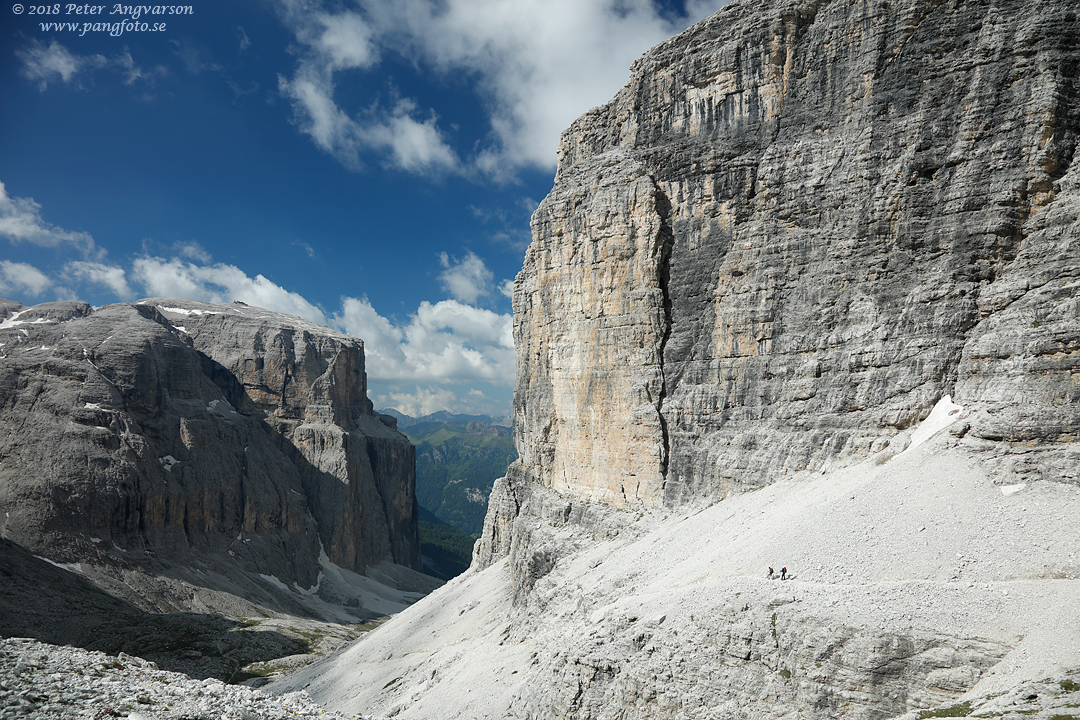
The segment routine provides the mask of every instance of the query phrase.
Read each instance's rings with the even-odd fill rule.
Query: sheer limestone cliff
[[[515,287],[515,329],[518,352],[515,429],[521,459],[496,499],[480,555],[484,563],[509,551],[508,525],[530,486],[547,486],[576,498],[626,507],[674,506],[717,499],[796,473],[825,469],[890,449],[892,438],[921,420],[945,394],[970,409],[970,440],[998,470],[1076,481],[1080,347],[1077,229],[1080,171],[1071,165],[1080,129],[1080,19],[1069,3],[819,2],[736,3],[645,55],[633,66],[631,80],[615,99],[580,118],[562,137],[555,186],[533,217],[533,240]]]
[[[419,545],[411,443],[373,410],[367,396],[362,342],[303,320],[239,304],[220,305],[158,298],[93,310],[84,303],[53,303],[27,308],[5,301],[0,332],[3,378],[0,388],[0,503],[2,536],[51,561],[77,570],[104,589],[145,609],[221,611],[235,616],[258,606],[308,615],[299,592],[327,594],[329,587],[320,580],[327,563],[362,574],[383,562],[419,568]],[[325,597],[339,606],[348,599]]]
[[[630,82],[613,101],[584,115],[562,137],[555,187],[533,217],[534,240],[514,290],[518,366],[516,425],[523,469],[534,482],[617,505],[675,505],[766,484],[779,477],[879,451],[899,432],[923,418],[943,394],[987,413],[973,423],[974,436],[1008,442],[1039,441],[1041,455],[1056,456],[1080,429],[1077,365],[1077,170],[1071,165],[1080,127],[1080,21],[1069,3],[835,2],[736,3],[637,61]]]

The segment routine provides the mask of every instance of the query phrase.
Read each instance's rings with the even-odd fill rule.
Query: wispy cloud
[[[279,90],[293,105],[295,121],[302,131],[312,137],[316,144],[348,167],[360,168],[362,154],[377,154],[385,163],[416,174],[455,172],[461,164],[437,125],[437,117],[433,111],[421,112],[411,99],[396,97],[388,108],[373,102],[363,113],[352,116],[342,110],[335,101],[335,74],[345,70],[366,69],[376,66],[381,56],[377,35],[380,31],[359,13],[351,11],[333,12],[323,9],[321,4],[299,0],[284,0],[280,3],[286,23],[293,29],[304,50],[294,77],[279,76]]]
[[[523,197],[513,204],[513,211],[503,207],[493,209],[474,206],[468,206],[473,216],[485,224],[496,226],[491,231],[490,239],[494,242],[520,252],[524,251],[531,241],[531,235],[528,228],[528,221],[538,205],[536,201],[527,197]]]
[[[111,69],[120,73],[125,85],[133,85],[139,82],[150,85],[168,74],[168,70],[160,64],[147,69],[138,65],[126,46],[120,54],[109,57],[98,55],[78,55],[54,40],[47,45],[36,39],[32,39],[24,50],[16,50],[15,55],[23,66],[18,70],[26,80],[37,83],[43,93],[50,83],[59,81],[68,84],[78,84],[80,77],[98,70]]]
[[[10,197],[4,184],[0,181],[0,237],[4,237],[14,244],[25,242],[44,247],[58,247],[68,245],[76,248],[85,256],[98,252],[93,239],[89,233],[69,231],[47,222],[41,217],[41,206],[30,197]]]
[[[112,59],[112,64],[121,70],[124,77],[123,84],[130,86],[139,81],[152,85],[157,78],[166,76],[168,72],[164,66],[156,65],[149,69],[145,69],[137,64],[129,51],[125,47],[124,52]]]
[[[54,40],[47,46],[34,38],[26,49],[17,50],[15,54],[22,64],[20,71],[23,76],[38,84],[40,90],[44,91],[50,82],[60,81],[64,83],[71,83],[79,73],[103,67],[108,64],[108,60],[102,55],[81,56],[73,53]]]
[[[357,167],[362,153],[383,153],[400,169],[418,173],[436,171],[481,172],[492,178],[507,179],[524,167],[553,168],[559,133],[587,109],[610,98],[626,80],[630,63],[649,47],[719,8],[725,1],[690,0],[684,16],[668,17],[650,0],[358,0],[359,9],[330,12],[322,0],[278,0],[283,17],[305,50],[293,77],[280,79],[280,90],[293,104],[299,126],[322,148],[347,165]],[[415,64],[419,72],[458,77],[464,74],[474,78],[491,126],[487,138],[468,138],[471,157],[462,161],[438,124],[438,113],[412,98],[379,117],[351,117],[335,101],[335,72],[348,69],[371,69],[392,52]]]
[[[190,241],[188,242],[181,242],[174,245],[173,250],[178,256],[184,258],[205,264],[209,264],[212,260],[210,253],[197,242]]]
[[[348,167],[356,169],[362,167],[361,154],[377,153],[385,164],[416,174],[435,174],[461,171],[460,161],[437,126],[437,117],[433,113],[425,117],[418,114],[415,103],[407,99],[398,99],[389,110],[375,103],[364,113],[354,118],[342,111],[333,99],[334,87],[331,68],[337,62],[329,59],[320,67],[309,67],[301,70],[291,80],[279,75],[279,91],[293,103],[294,119],[301,131],[312,137],[318,146]]]
[[[201,43],[194,41],[189,38],[183,38],[168,41],[173,52],[182,62],[186,70],[193,75],[197,75],[204,71],[215,72],[221,72],[225,69],[214,60],[209,49]]]
[[[26,78],[38,84],[40,90],[44,91],[50,83],[59,81],[65,84],[77,84],[79,76],[103,69],[112,69],[119,72],[123,78],[123,83],[130,86],[140,82],[152,85],[158,78],[169,74],[165,66],[157,65],[147,69],[137,64],[127,47],[118,55],[108,58],[100,54],[82,55],[72,52],[53,39],[48,45],[32,38],[28,46],[14,52],[21,64],[20,73]]]
[[[306,242],[298,240],[296,240],[291,244],[302,249],[310,259],[314,259],[318,258],[318,254],[312,245]]]

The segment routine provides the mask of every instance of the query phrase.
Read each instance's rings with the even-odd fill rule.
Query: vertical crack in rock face
[[[271,604],[258,580],[244,588],[243,575],[271,577],[285,587],[313,588],[319,584],[320,552],[336,565],[360,573],[384,561],[420,568],[413,446],[386,419],[374,413],[367,392],[362,342],[303,320],[239,304],[215,305],[165,297],[93,310],[83,303],[53,303],[27,308],[8,302],[0,308],[0,347],[4,355],[0,386],[0,511],[2,535],[51,560],[112,568],[110,591],[158,596],[163,607],[185,608],[192,603],[191,582]],[[124,573],[134,567],[152,575],[171,574],[190,585],[133,588]]]
[[[662,213],[666,200],[639,162],[613,154],[588,167],[585,180],[577,181],[563,194],[549,196],[533,217],[535,240],[517,284],[520,290],[514,304],[520,344],[518,376],[517,427],[537,430],[516,436],[524,463],[543,470],[537,477],[558,491],[575,490],[587,498],[621,506],[628,503],[655,502],[661,493],[666,462],[664,431],[660,410],[664,389],[662,348],[669,326],[663,282],[671,235]]]
[[[573,182],[564,193],[552,193],[533,216],[534,240],[514,287],[515,339],[518,355],[515,407],[515,439],[521,458],[493,488],[481,540],[476,547],[476,566],[485,567],[503,555],[514,555],[519,599],[556,564],[560,552],[514,523],[521,512],[551,514],[562,524],[593,516],[586,507],[591,501],[619,507],[651,505],[661,501],[668,464],[668,429],[662,412],[665,395],[664,350],[671,327],[671,303],[668,293],[669,261],[672,249],[671,202],[639,163],[613,153],[588,168],[586,180]],[[546,494],[531,493],[535,486],[575,495],[582,503],[548,506]]]
[[[661,458],[661,471],[665,486],[670,453],[670,439],[667,422],[664,412],[663,404],[667,394],[667,383],[664,367],[664,361],[667,343],[670,337],[672,325],[672,306],[669,288],[670,282],[670,259],[674,237],[670,222],[671,214],[671,202],[658,188],[655,200],[657,211],[661,219],[659,265],[658,279],[662,297],[663,321],[663,332],[660,342],[659,353],[661,386],[657,403],[657,409],[662,435]]]

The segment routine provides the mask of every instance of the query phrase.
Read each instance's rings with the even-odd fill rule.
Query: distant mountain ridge
[[[398,427],[412,442],[416,448],[416,491],[419,504],[442,522],[467,535],[478,537],[482,529],[488,500],[494,481],[506,474],[509,464],[518,457],[510,427],[498,423],[499,419],[490,416],[457,414],[442,411],[415,418],[390,408],[378,412],[398,419]]]
[[[443,410],[418,417],[411,416],[392,408],[387,408],[376,411],[382,414],[391,416],[397,419],[399,429],[422,423],[433,422],[467,422],[476,421],[499,426],[511,427],[512,422],[512,415],[501,416],[458,414]]]

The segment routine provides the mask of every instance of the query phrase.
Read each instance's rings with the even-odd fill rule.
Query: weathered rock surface
[[[238,304],[214,305],[171,299],[156,299],[93,310],[84,303],[51,303],[28,308],[5,302],[0,334],[0,536],[89,579],[99,587],[142,610],[214,612],[236,617],[272,611],[311,616],[320,594],[340,608],[342,584],[322,580],[326,571],[364,573],[384,563],[420,567],[411,444],[374,414],[367,399],[362,342],[302,320]],[[352,597],[352,618],[366,618],[386,611],[364,607]]]
[[[676,505],[767,484],[784,475],[881,450],[899,432],[923,418],[943,394],[980,411],[972,434],[997,441],[1041,444],[1038,475],[1075,477],[1080,313],[1078,304],[1080,172],[1072,163],[1080,124],[1080,19],[1071,3],[818,2],[792,1],[763,3],[737,2],[639,59],[625,88],[613,101],[584,115],[563,135],[555,186],[533,217],[533,241],[514,290],[518,363],[515,425],[523,472],[532,481],[617,505]]]
[[[367,393],[362,342],[300,319],[238,304],[223,306],[166,298],[151,298],[139,303],[156,307],[191,339],[195,349],[229,372],[220,382],[227,388],[228,400],[240,413],[265,420],[303,456],[297,462],[308,504],[331,562],[359,573],[385,559],[410,567],[419,568],[419,548],[414,489],[414,446],[393,428],[393,421],[374,412]]]

